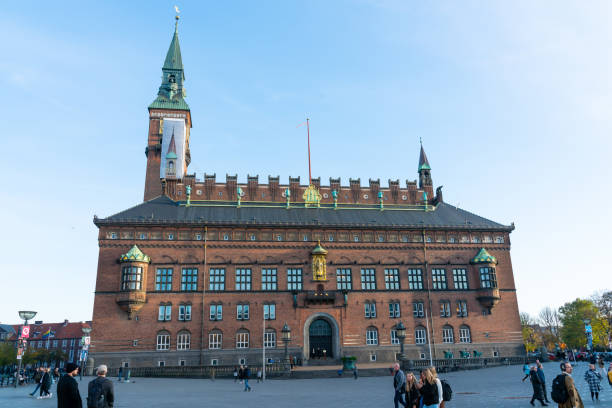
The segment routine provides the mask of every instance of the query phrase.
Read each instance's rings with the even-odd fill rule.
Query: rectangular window
[[[222,334],[220,333],[210,333],[209,336],[209,349],[220,349],[222,344]]]
[[[480,272],[481,288],[497,288],[497,283],[495,269],[491,267],[481,267]]]
[[[442,333],[443,344],[444,343],[454,343],[454,338],[453,329],[450,327],[444,327]]]
[[[397,345],[400,344],[400,341],[398,337],[397,336],[397,332],[394,328],[392,331],[391,329],[391,344]]]
[[[302,290],[302,268],[289,268],[287,271],[287,289],[290,290],[298,290],[296,291]]]
[[[270,332],[265,332],[264,341],[264,347],[267,348],[275,348],[276,346],[276,332],[272,331],[268,331]]]
[[[157,337],[157,343],[156,350],[160,351],[169,350],[170,346],[170,335],[168,334],[158,334]]]
[[[352,290],[352,278],[351,269],[347,268],[336,268],[337,290]]]
[[[238,332],[236,338],[236,348],[249,348],[249,333],[247,332]]]
[[[170,321],[171,319],[171,305],[161,305],[159,306],[158,319],[160,321]]]
[[[264,320],[275,320],[276,316],[275,311],[275,304],[265,304],[264,307]]]
[[[459,300],[458,302],[457,300],[457,317],[468,317],[467,302],[463,300]]]
[[[386,269],[384,270],[385,278],[385,288],[388,290],[399,290],[400,288],[399,277],[399,269]]]
[[[181,291],[197,291],[198,269],[194,268],[182,268],[181,287]]]
[[[188,333],[182,333],[177,336],[177,350],[186,350],[190,349],[190,334]]]
[[[367,302],[368,303],[364,303],[365,309],[365,317],[368,318],[376,318],[376,304]]]
[[[251,291],[251,268],[240,268],[236,270],[236,279],[235,286],[236,290],[245,291]]]
[[[125,266],[122,270],[122,277],[121,290],[142,290],[142,267]]]
[[[425,317],[424,316],[424,303],[422,302],[413,302],[413,316],[419,318]]]
[[[460,330],[460,342],[463,343],[471,343],[471,338],[470,329],[467,327],[461,327]]]
[[[262,269],[262,290],[267,291],[277,291],[277,269]]]
[[[237,307],[237,320],[249,320],[249,305],[247,304],[238,304]]]
[[[389,303],[389,317],[392,318],[400,318],[400,303]]]
[[[62,341],[62,348],[66,348],[67,346],[67,340],[65,339],[63,340]]]
[[[158,361],[158,367],[165,367],[165,361]]]
[[[181,321],[190,321],[191,319],[191,305],[179,305],[179,315],[178,320]]]
[[[70,362],[74,361],[74,350],[72,349],[70,349],[69,354],[69,360]]]
[[[158,268],[156,272],[156,291],[172,291],[172,278],[173,268]]]
[[[453,269],[453,274],[454,288],[460,290],[467,290],[468,288],[467,275],[467,270],[463,268],[456,268],[458,269]]]
[[[408,275],[409,289],[412,290],[422,290],[423,288],[422,271],[421,269],[408,269]]]
[[[223,305],[210,305],[210,320],[223,320]]]
[[[209,272],[209,291],[225,291],[225,268],[211,268]]]
[[[376,290],[375,269],[372,269],[368,268],[366,269],[361,269],[361,289],[364,290]]]
[[[450,306],[450,302],[448,301],[441,301],[440,304],[440,316],[443,317],[450,317],[451,315]]]
[[[425,329],[421,328],[419,328],[415,330],[415,343],[418,344],[424,344],[427,342],[426,337],[426,333]]]
[[[378,345],[378,333],[376,329],[368,329],[366,332],[366,344],[369,345]]]
[[[445,269],[432,269],[432,279],[433,289],[436,290],[446,290],[447,288]]]

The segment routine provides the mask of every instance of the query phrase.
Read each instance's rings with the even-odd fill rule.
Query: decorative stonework
[[[321,245],[319,240],[317,245],[311,253],[312,259],[312,266],[313,280],[320,281],[327,281],[326,272],[326,258],[328,251],[324,249]]]
[[[315,186],[311,184],[306,189],[303,195],[304,202],[306,207],[320,207],[320,202],[322,197],[318,190]]]

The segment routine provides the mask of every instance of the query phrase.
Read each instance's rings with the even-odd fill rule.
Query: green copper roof
[[[120,262],[143,262],[150,263],[150,257],[146,255],[135,245],[126,253],[120,256]]]
[[[418,169],[419,171],[422,170],[431,170],[431,166],[430,168],[429,164],[425,163],[423,164],[421,164]]]
[[[471,263],[475,264],[482,263],[491,263],[496,264],[497,262],[496,258],[488,253],[488,252],[485,248],[481,248],[477,255],[471,260]]]
[[[425,170],[431,170],[428,160],[422,145],[421,145],[418,171]]]
[[[186,95],[184,87],[185,78],[178,36],[178,18],[175,27],[175,31],[162,68],[162,82],[158,92],[157,98],[149,105],[149,109],[191,110],[184,99]]]
[[[169,159],[177,159],[177,156],[175,152],[169,152],[166,154],[166,158]]]
[[[178,36],[178,19],[175,25],[175,31],[169,48],[164,62],[163,69],[183,70],[183,67],[181,53]]]
[[[320,243],[320,241],[319,241],[316,247],[312,250],[311,254],[316,255],[325,255],[329,252],[323,248]]]

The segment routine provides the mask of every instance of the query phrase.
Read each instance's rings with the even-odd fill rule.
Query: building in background
[[[147,157],[144,202],[107,218],[93,217],[99,232],[99,256],[94,308],[91,356],[110,366],[153,366],[261,364],[264,346],[267,358],[277,361],[283,358],[281,331],[285,323],[291,328],[290,356],[304,364],[337,362],[342,356],[356,356],[359,362],[396,360],[400,342],[395,329],[400,320],[407,328],[405,355],[413,360],[435,358],[466,353],[491,357],[524,355],[510,251],[510,235],[514,225],[502,225],[444,202],[441,186],[434,190],[432,167],[421,145],[419,160],[415,162],[417,180],[389,179],[387,185],[371,178],[365,187],[358,178],[345,183],[333,177],[323,186],[320,177],[301,182],[300,177],[289,177],[287,185],[272,175],[262,184],[257,176],[247,175],[247,183],[239,183],[235,174],[218,181],[215,174],[204,174],[202,180],[189,173],[191,112],[184,98],[184,71],[176,28],[162,70],[162,82],[156,99],[149,107],[149,132],[145,152]],[[477,182],[474,194],[487,194]]]

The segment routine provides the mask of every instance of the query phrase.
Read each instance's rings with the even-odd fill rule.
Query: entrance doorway
[[[309,328],[309,337],[310,359],[320,359],[333,358],[332,339],[332,329],[330,324],[325,319],[319,318],[312,322]]]

